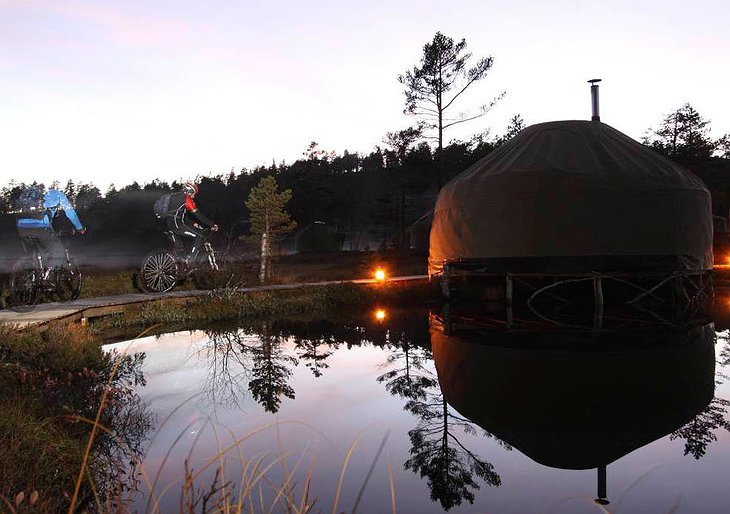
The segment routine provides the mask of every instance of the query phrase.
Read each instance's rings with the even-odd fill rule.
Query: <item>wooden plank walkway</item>
[[[208,295],[210,291],[206,290],[183,290],[164,293],[138,293],[90,298],[85,298],[64,302],[56,302],[39,304],[26,311],[20,311],[8,309],[0,311],[0,323],[16,325],[19,329],[63,319],[74,321],[121,312],[126,305],[148,302],[162,299],[177,298],[190,298]],[[288,290],[298,289],[308,287],[350,283],[355,284],[373,284],[378,281],[372,279],[358,279],[354,280],[326,281],[318,282],[244,287],[237,289],[242,292]],[[427,279],[427,275],[412,275],[387,278],[387,282],[417,281]]]

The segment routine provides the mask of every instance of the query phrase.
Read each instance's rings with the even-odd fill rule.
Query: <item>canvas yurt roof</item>
[[[429,274],[440,274],[445,263],[477,263],[500,272],[518,272],[529,262],[530,271],[606,271],[622,269],[703,270],[712,268],[712,222],[710,193],[700,179],[683,167],[663,157],[610,126],[597,121],[558,121],[529,126],[517,136],[470,167],[444,186],[437,199],[430,237]]]

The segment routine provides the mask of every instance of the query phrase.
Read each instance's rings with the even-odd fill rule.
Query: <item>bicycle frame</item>
[[[32,256],[33,261],[37,264],[37,271],[44,271],[48,269],[44,261],[44,254],[49,253],[42,246],[39,240],[33,237],[25,237],[20,240],[25,254]],[[72,265],[72,259],[69,251],[64,243],[64,255],[65,265],[70,268]]]
[[[165,233],[172,246],[173,254],[182,261],[190,257],[190,251],[185,246],[180,237],[168,229]],[[206,240],[203,244],[203,251],[205,252],[208,264],[212,270],[219,271],[219,266],[216,259],[215,252],[210,242]],[[190,263],[190,267],[194,267],[196,263]],[[200,261],[200,254],[197,260]],[[179,252],[181,248],[183,252]]]
[[[25,235],[20,239],[24,252],[24,257],[16,262],[13,266],[10,280],[11,300],[12,305],[34,305],[43,294],[54,293],[57,300],[61,301],[75,299],[79,296],[82,284],[82,278],[80,270],[75,266],[71,255],[66,245],[61,242],[63,250],[63,257],[59,256],[59,264],[53,267],[49,266],[49,251],[44,245],[41,239],[32,235]]]

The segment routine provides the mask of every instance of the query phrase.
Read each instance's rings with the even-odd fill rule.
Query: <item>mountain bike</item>
[[[135,281],[140,289],[149,293],[171,291],[175,286],[183,284],[189,277],[193,278],[196,288],[207,289],[219,286],[225,277],[225,267],[220,254],[216,252],[210,242],[205,241],[202,250],[198,256],[196,262],[189,262],[189,254],[175,245],[176,235],[169,230],[164,233],[172,243],[170,248],[155,249],[146,255],[139,271],[136,275]]]
[[[77,299],[80,293],[82,285],[82,276],[80,271],[69,251],[64,245],[65,256],[63,262],[60,266],[50,267],[46,264],[48,254],[38,239],[32,236],[21,239],[26,254],[12,265],[7,302],[11,308],[31,307],[37,303],[45,296],[56,301],[63,301]],[[58,237],[75,234],[75,231],[68,232],[58,231]]]

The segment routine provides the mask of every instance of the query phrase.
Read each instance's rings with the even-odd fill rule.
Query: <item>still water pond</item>
[[[730,513],[730,387],[727,382],[730,358],[729,333],[708,325],[681,332],[623,332],[610,334],[540,333],[505,334],[475,329],[461,330],[439,317],[418,310],[345,322],[271,322],[227,330],[179,332],[108,345],[109,350],[146,353],[143,369],[147,381],[137,392],[158,419],[142,466],[150,483],[157,477],[153,495],[143,481],[132,508],[143,513],[158,501],[162,512],[177,512],[185,465],[200,473],[201,488],[209,484],[221,462],[226,480],[238,485],[270,465],[265,476],[257,482],[254,497],[268,508],[288,475],[298,498],[311,475],[309,497],[317,499],[313,512],[332,512],[343,467],[344,471],[336,512],[393,512],[407,513],[452,512],[527,513],[537,512]],[[217,462],[215,455],[231,447]]]

